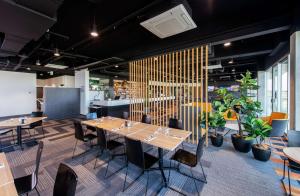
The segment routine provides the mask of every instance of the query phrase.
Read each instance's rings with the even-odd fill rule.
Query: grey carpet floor
[[[37,130],[37,138],[44,141],[45,146],[43,151],[39,174],[38,190],[43,196],[51,195],[58,166],[62,162],[66,163],[72,167],[80,178],[77,186],[76,195],[80,196],[105,195],[109,196],[114,195],[144,195],[147,175],[143,175],[136,183],[124,192],[122,190],[126,170],[124,169],[107,179],[103,177],[106,169],[105,156],[98,160],[98,167],[94,170],[95,157],[97,153],[97,147],[88,152],[84,158],[80,155],[72,159],[72,152],[75,142],[73,125],[71,120],[47,121],[44,127],[46,134],[46,138],[42,138],[41,130]],[[226,195],[227,196],[237,195],[258,196],[268,196],[285,195],[280,184],[280,176],[276,175],[272,161],[264,162],[260,162],[254,159],[251,153],[239,153],[234,150],[229,137],[227,137],[222,148],[217,148],[210,145],[205,149],[202,161],[207,178],[208,184],[197,182],[197,186],[201,195],[214,196]],[[30,173],[34,170],[37,145],[32,147],[26,147],[24,151],[18,150],[7,153],[8,160],[12,169],[14,177],[19,177]],[[194,181],[172,170],[169,185],[187,195],[198,195],[195,186]],[[148,195],[156,195],[161,185],[161,175],[157,170],[150,173]],[[110,165],[108,172],[110,173],[120,168],[124,165],[124,159],[121,157],[115,159]],[[139,170],[133,166],[130,166],[128,180],[130,182],[139,174]],[[157,195],[178,195],[179,194],[167,188],[163,188]],[[199,178],[203,178],[200,166],[193,169],[193,174]],[[87,147],[80,143],[76,151],[76,155],[84,152]],[[195,152],[196,146],[191,144],[185,143],[185,148]],[[168,159],[173,152],[166,152],[164,163],[169,166]],[[157,156],[157,150],[154,149],[150,152]],[[189,172],[186,167],[182,167],[182,171]],[[34,191],[28,195],[37,195]],[[164,172],[168,175],[168,171]]]

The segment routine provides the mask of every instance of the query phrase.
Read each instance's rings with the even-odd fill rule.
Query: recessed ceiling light
[[[118,68],[120,66],[116,65],[115,64],[115,68]]]
[[[228,42],[224,43],[224,46],[227,47],[231,46],[231,42]]]
[[[36,65],[40,66],[41,64],[39,59],[36,60]]]
[[[60,56],[60,54],[58,48],[55,48],[54,51],[54,56],[58,56],[56,57]]]
[[[231,64],[235,63],[234,62],[232,58],[228,63]]]
[[[41,76],[43,76],[42,72],[40,75]]]
[[[232,68],[232,72],[235,72],[235,68]]]
[[[118,78],[117,74],[116,76],[113,77]]]
[[[31,70],[31,68],[29,67],[27,67],[27,70]]]

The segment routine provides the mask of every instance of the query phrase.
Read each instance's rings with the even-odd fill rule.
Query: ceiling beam
[[[225,56],[210,58],[209,59],[210,63],[212,61],[217,61],[229,59],[233,59],[245,57],[256,56],[269,54],[273,51],[271,50],[263,50],[261,51],[249,52],[247,53],[237,54]]]

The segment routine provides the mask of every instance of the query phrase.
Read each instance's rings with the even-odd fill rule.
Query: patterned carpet
[[[122,188],[125,176],[125,168],[108,179],[104,178],[105,169],[104,158],[98,161],[99,168],[93,169],[97,149],[94,148],[86,154],[83,165],[83,156],[78,156],[72,160],[71,158],[73,149],[75,142],[72,120],[58,120],[44,123],[46,138],[42,138],[41,130],[37,130],[35,137],[43,140],[45,145],[42,157],[39,174],[38,190],[43,196],[52,195],[52,191],[57,170],[59,163],[64,162],[70,165],[75,171],[79,178],[79,182],[77,186],[76,195],[110,195],[143,195],[145,191],[146,179],[147,175],[143,175],[136,183],[124,192],[122,192]],[[221,148],[217,148],[210,145],[205,149],[202,161],[207,178],[208,184],[197,182],[198,189],[202,195],[216,196],[225,195],[247,195],[251,196],[264,195],[268,196],[285,195],[279,179],[282,177],[275,172],[274,168],[281,168],[273,161],[276,157],[273,156],[271,161],[265,163],[255,160],[251,152],[247,154],[236,152],[233,148],[229,136],[225,140],[224,144]],[[35,166],[36,146],[28,146],[23,151],[17,150],[6,153],[15,178],[32,172]],[[187,195],[197,195],[194,183],[191,179],[172,171],[169,185]],[[161,185],[161,175],[158,171],[150,172],[148,195],[157,195],[157,191]],[[121,157],[114,160],[109,168],[109,173],[115,171],[124,165],[124,159]],[[129,169],[128,183],[134,179],[140,171],[132,165]],[[179,194],[167,188],[163,188],[158,195],[179,195]],[[203,177],[201,173],[201,168],[199,166],[193,169],[193,174],[199,178]],[[83,144],[79,144],[75,154],[83,153],[87,147]],[[184,145],[186,149],[194,151],[197,146],[185,143]],[[164,163],[168,165],[168,159],[173,152],[166,152]],[[153,149],[151,153],[157,156],[157,150]],[[9,136],[1,139],[9,141]],[[30,135],[25,135],[25,141]],[[36,195],[34,191],[29,195]],[[182,170],[187,169],[183,167]]]

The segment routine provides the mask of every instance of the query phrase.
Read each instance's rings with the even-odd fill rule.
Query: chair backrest
[[[84,133],[81,122],[77,121],[74,121],[75,134],[75,138],[82,141],[84,140]]]
[[[179,129],[183,129],[183,126],[182,121],[175,118],[170,118],[169,121],[168,127],[171,128]]]
[[[98,144],[102,149],[106,149],[107,147],[107,140],[105,131],[102,129],[97,129],[97,140]]]
[[[38,121],[30,124],[30,128],[32,129],[39,126],[42,126],[43,122],[42,120],[40,121]],[[43,112],[41,111],[36,111],[31,113],[31,117],[42,117],[43,116]]]
[[[151,124],[151,116],[146,114],[143,114],[141,122],[143,123],[150,124]]]
[[[203,135],[203,136],[199,138],[197,147],[196,152],[197,163],[199,162],[203,154],[204,148],[204,146],[206,135]]]
[[[286,130],[287,130],[288,120],[284,119],[285,120],[273,119],[272,122],[272,129],[269,135],[269,137],[279,137],[283,136]]]
[[[87,121],[88,120],[97,119],[97,113],[95,112],[91,113],[88,113],[86,116]]]
[[[144,154],[141,142],[136,140],[128,139],[130,138],[125,137],[126,150],[127,160],[129,162],[135,165],[140,168],[145,168],[145,165]]]
[[[53,192],[53,196],[75,196],[76,188],[78,180],[77,174],[75,173],[73,169],[66,165],[67,164],[60,163],[55,180],[55,182]]]
[[[128,120],[129,118],[129,113],[127,112],[123,112],[123,119]]]
[[[36,180],[36,184],[38,180],[38,175],[40,163],[41,158],[43,149],[44,148],[44,144],[43,141],[40,141],[38,147],[36,157],[36,167],[34,172]],[[34,184],[33,182],[32,184]]]
[[[300,147],[300,131],[293,130],[289,130],[287,135],[288,137],[288,147]]]

